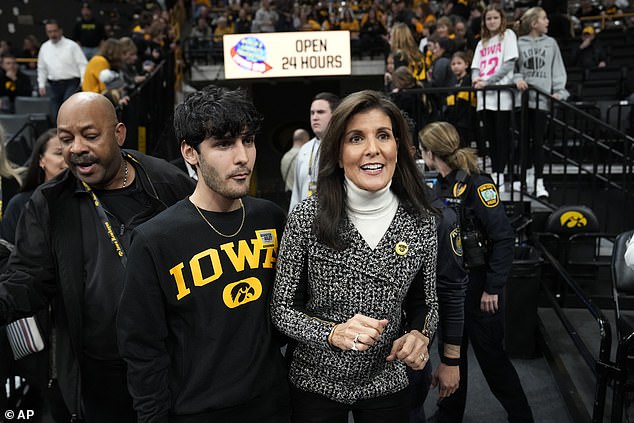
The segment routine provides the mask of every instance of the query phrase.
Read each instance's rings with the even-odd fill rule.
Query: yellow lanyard
[[[113,230],[110,222],[108,219],[104,209],[101,202],[96,195],[89,185],[82,181],[81,182],[86,190],[91,196],[95,207],[98,218],[101,220],[106,232],[109,239],[115,248],[116,252],[120,259],[124,268],[126,267],[127,262],[127,258],[122,246],[119,240]]]

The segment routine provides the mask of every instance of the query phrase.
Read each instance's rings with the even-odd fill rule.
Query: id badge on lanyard
[[[308,197],[310,197],[316,192],[317,186],[316,182],[311,180],[308,184],[308,193],[307,191]]]

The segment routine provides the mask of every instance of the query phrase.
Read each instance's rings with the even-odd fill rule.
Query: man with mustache
[[[256,156],[255,136],[260,127],[261,117],[244,91],[210,86],[189,96],[175,109],[174,126],[184,160],[196,169],[198,179],[194,193],[136,229],[133,234],[124,290],[118,310],[117,325],[120,351],[128,366],[129,387],[140,422],[195,423],[199,422],[282,423],[289,421],[288,391],[285,368],[268,312],[269,298],[273,283],[278,247],[285,219],[284,212],[272,202],[247,196]]]
[[[26,206],[17,228],[15,251],[10,259],[8,271],[0,276],[0,322],[4,323],[28,316],[51,304],[56,335],[55,354],[59,386],[73,421],[80,419],[87,423],[135,422],[136,418],[126,384],[126,366],[119,354],[116,341],[115,314],[123,286],[131,230],[193,191],[193,183],[189,177],[165,161],[121,148],[125,140],[126,127],[117,120],[114,108],[108,99],[98,93],[76,93],[61,105],[58,117],[58,136],[62,145],[62,153],[69,168],[52,180],[36,189]]]

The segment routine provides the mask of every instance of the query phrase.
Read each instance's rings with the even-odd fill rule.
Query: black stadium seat
[[[32,114],[32,121],[38,114],[37,119],[46,121],[48,127],[53,126],[50,119],[51,113],[50,99],[47,97],[29,97],[17,96],[15,100],[15,114]]]
[[[612,287],[616,324],[616,331],[617,345],[614,371],[612,373],[614,380],[613,403],[612,422],[621,422],[624,403],[624,393],[634,391],[634,380],[632,373],[634,366],[634,359],[632,355],[632,349],[634,338],[634,317],[631,312],[623,312],[624,308],[621,303],[625,298],[634,296],[634,271],[626,266],[624,257],[627,241],[634,235],[634,231],[627,231],[617,236],[614,246],[611,263]]]
[[[23,165],[29,157],[35,137],[35,131],[30,114],[0,114],[0,124],[4,128],[6,135],[6,144],[7,156],[14,164]]]

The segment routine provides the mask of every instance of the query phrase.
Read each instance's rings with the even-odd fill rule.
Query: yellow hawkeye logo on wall
[[[258,299],[262,293],[262,286],[259,280],[253,276],[248,278],[244,279],[226,286],[223,291],[223,300],[226,306],[230,308],[235,308],[239,306]]]

